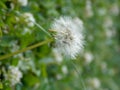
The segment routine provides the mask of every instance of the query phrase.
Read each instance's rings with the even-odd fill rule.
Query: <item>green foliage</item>
[[[0,81],[0,89],[3,89],[3,85]]]
[[[64,16],[79,17],[83,21],[84,25],[85,44],[83,52],[79,55],[75,61],[62,57],[62,60],[60,61],[61,56],[55,56],[60,52],[54,53],[52,48],[50,46],[50,44],[46,44],[42,46],[24,52],[13,56],[4,60],[0,61],[0,89],[7,90],[66,90],[85,90],[84,87],[88,90],[120,90],[120,64],[119,66],[120,60],[120,22],[119,18],[120,14],[120,0],[28,0],[27,5],[24,5],[19,2],[21,0],[0,0],[0,57],[25,48],[32,45],[45,40],[49,38],[42,30],[33,23],[32,24],[29,20],[25,20],[29,17],[25,17],[25,13],[33,15],[34,20],[48,31],[52,22],[54,18]],[[21,82],[13,86],[9,85],[12,83],[6,81],[4,74],[8,71],[8,67],[12,65],[13,66],[19,67],[23,75]],[[22,0],[25,1],[27,0]]]

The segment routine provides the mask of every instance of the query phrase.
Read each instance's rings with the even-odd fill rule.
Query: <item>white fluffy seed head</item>
[[[73,18],[65,16],[54,20],[53,24],[51,26],[51,31],[54,31],[55,33],[54,35],[53,33],[55,40],[55,46],[59,52],[66,56],[71,58],[74,59],[75,59],[75,58],[80,52],[83,47],[83,34],[82,32],[83,28],[83,24],[81,20],[77,18]]]

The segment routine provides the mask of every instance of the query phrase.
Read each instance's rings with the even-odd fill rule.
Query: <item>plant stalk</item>
[[[23,49],[17,51],[10,54],[4,55],[0,57],[0,60],[3,60],[8,58],[17,54],[22,53],[28,50],[30,50],[43,45],[48,43],[52,41],[53,41],[53,39],[49,39],[45,41],[43,41],[38,43]]]

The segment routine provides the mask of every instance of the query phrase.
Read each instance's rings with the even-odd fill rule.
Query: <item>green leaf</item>
[[[13,58],[12,61],[12,63],[10,63],[14,66],[17,66],[19,61],[19,58],[15,57],[17,58]]]
[[[24,81],[30,86],[32,86],[36,84],[37,83],[39,83],[39,81],[38,77],[32,74],[33,73],[28,73],[28,74],[24,76]]]
[[[1,81],[0,84],[0,89],[3,89],[3,85]]]
[[[2,31],[0,29],[0,37],[2,37]]]

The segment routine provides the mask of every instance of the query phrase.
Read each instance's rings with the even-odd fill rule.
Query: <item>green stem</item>
[[[45,33],[49,36],[51,37],[51,34],[46,31],[42,26],[35,22],[32,22],[38,27]]]
[[[3,60],[8,58],[17,54],[22,53],[26,51],[37,47],[48,43],[54,40],[52,39],[48,39],[48,40],[41,42],[40,42],[36,44],[23,49],[17,51],[10,54],[5,55],[0,57],[0,60]]]

